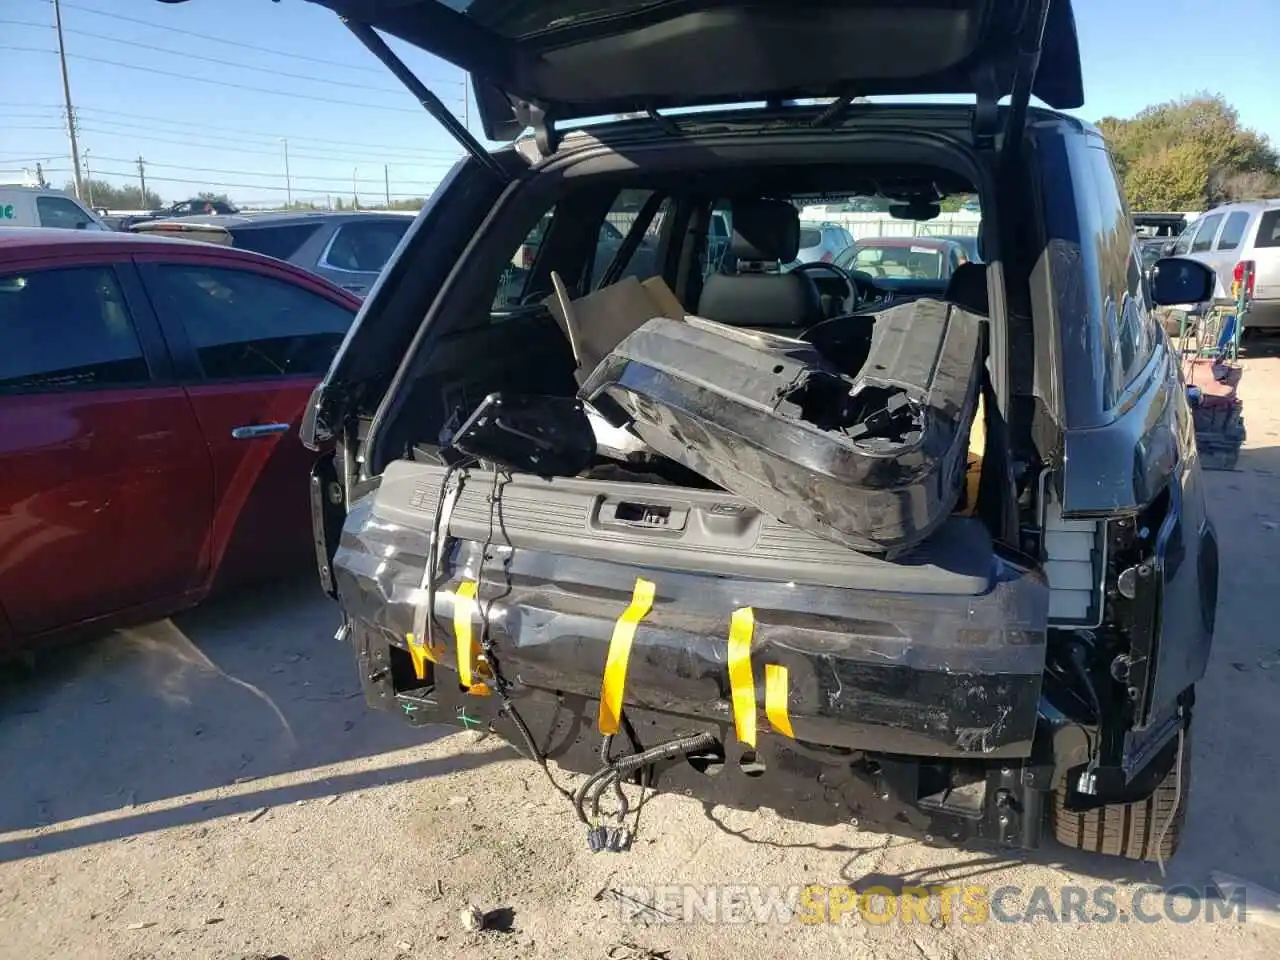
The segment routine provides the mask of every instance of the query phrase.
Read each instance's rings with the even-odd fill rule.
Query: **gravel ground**
[[[813,829],[774,816],[703,807],[685,797],[659,797],[644,806],[640,842],[628,856],[590,855],[570,809],[533,766],[476,733],[418,732],[362,706],[349,654],[330,639],[337,615],[309,581],[235,599],[77,648],[0,683],[0,957],[214,958],[577,957],[637,960],[789,955],[957,960],[991,957],[1275,957],[1280,955],[1280,924],[1250,903],[1249,922],[1203,922],[1204,903],[1181,893],[1170,903],[1193,923],[1142,923],[1127,907],[1137,884],[1205,886],[1216,869],[1280,890],[1280,826],[1272,813],[1277,749],[1265,732],[1280,729],[1280,597],[1274,573],[1280,557],[1280,361],[1266,354],[1248,360],[1243,384],[1249,440],[1236,472],[1207,475],[1223,549],[1222,605],[1214,655],[1199,696],[1191,806],[1185,842],[1163,882],[1156,868],[1078,855],[1051,844],[1023,858],[979,850],[940,850],[847,828]],[[624,899],[654,885],[954,885],[1021,886],[1004,904],[1006,916],[1036,902],[1031,888],[1114,886],[1120,912],[1115,923],[995,922],[869,923],[849,915],[842,924],[661,922]],[[467,932],[458,913],[472,903],[489,912],[491,929]],[[1162,910],[1158,896],[1145,902],[1147,914]]]

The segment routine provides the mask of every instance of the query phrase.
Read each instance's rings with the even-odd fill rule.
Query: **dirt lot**
[[[309,582],[214,606],[77,649],[0,684],[0,957],[348,958],[534,956],[631,960],[793,955],[958,960],[991,957],[1275,957],[1280,955],[1280,925],[1250,905],[1248,922],[1204,922],[1205,904],[1184,889],[1169,902],[1193,923],[1143,922],[1128,907],[1139,883],[1204,887],[1216,869],[1280,890],[1280,824],[1274,816],[1280,697],[1280,439],[1280,358],[1249,359],[1243,383],[1249,440],[1236,472],[1207,475],[1223,549],[1224,581],[1216,649],[1198,703],[1187,839],[1162,882],[1156,869],[1075,855],[1052,844],[1025,858],[934,849],[849,828],[815,830],[777,818],[701,806],[685,797],[663,797],[645,805],[639,845],[629,855],[590,855],[570,809],[532,765],[473,733],[414,733],[390,716],[366,712],[356,690],[350,656],[330,639],[337,617]],[[653,923],[611,892],[663,884],[839,884],[1019,886],[1003,904],[1006,917],[1036,903],[1033,887],[1114,886],[1119,912],[1114,923],[984,923],[867,923],[850,914],[842,925]],[[470,902],[495,912],[500,931],[466,932],[458,912]],[[1163,896],[1145,900],[1145,916],[1164,912]]]

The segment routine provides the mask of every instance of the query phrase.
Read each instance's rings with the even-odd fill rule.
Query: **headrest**
[[[800,217],[798,210],[789,202],[769,199],[735,200],[732,205],[733,235],[731,245],[731,255],[739,261],[776,261],[787,263],[795,259],[799,249]]]
[[[971,312],[984,316],[989,315],[989,297],[985,264],[966,262],[955,268],[948,284],[944,299]]]

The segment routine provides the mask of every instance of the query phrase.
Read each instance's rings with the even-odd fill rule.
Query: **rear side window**
[[[512,256],[510,263],[504,266],[492,301],[491,310],[495,312],[503,312],[519,306],[522,301],[526,285],[547,230],[555,214],[554,206],[534,226]]]
[[[401,221],[383,221],[345,224],[339,228],[322,259],[321,266],[353,272],[380,272],[392,255],[411,222],[410,218],[406,217]]]
[[[816,228],[801,227],[799,234],[799,247],[802,249],[817,247],[821,245],[823,241],[821,229]]]
[[[1215,233],[1222,219],[1222,214],[1217,214],[1206,217],[1197,231],[1189,252],[1202,252],[1207,251],[1211,248]]]
[[[1220,251],[1237,249],[1242,238],[1250,215],[1243,211],[1235,211],[1228,215],[1216,245],[1215,249]]]
[[[233,246],[282,260],[288,260],[319,228],[319,223],[305,223],[265,227],[261,227],[232,230]]]
[[[1280,247],[1280,209],[1273,209],[1263,213],[1260,219],[1256,238],[1254,242],[1254,247]]]
[[[625,240],[638,226],[643,209],[652,199],[652,190],[622,190],[615,199],[599,230],[590,280],[590,287],[598,286],[619,252]],[[670,211],[670,200],[664,200],[648,223],[642,226],[644,231],[630,257],[623,266],[618,276],[619,280],[631,277],[644,280],[661,273],[658,258],[658,249],[663,223]]]
[[[241,379],[291,375],[321,375],[326,372],[354,317],[353,312],[299,286],[247,270],[190,264],[163,264],[148,272],[148,283],[158,310],[171,322],[179,322],[195,352],[206,380]]]
[[[78,205],[65,197],[41,196],[35,201],[40,222],[43,227],[78,229],[98,229],[98,225],[89,214]]]
[[[0,394],[27,393],[59,389],[138,385],[151,379],[144,354],[113,269],[105,266],[58,269],[0,276]]]

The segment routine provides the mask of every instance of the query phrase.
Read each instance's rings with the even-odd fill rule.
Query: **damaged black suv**
[[[467,150],[429,201],[376,285],[304,419],[303,442],[322,451],[311,492],[321,583],[340,604],[368,702],[413,722],[488,725],[538,762],[588,774],[572,795],[594,848],[626,846],[627,820],[615,803],[634,783],[815,822],[852,822],[938,841],[1036,846],[1046,823],[1066,845],[1143,860],[1171,856],[1185,815],[1194,684],[1203,676],[1213,634],[1218,562],[1179,365],[1150,308],[1207,299],[1213,273],[1178,257],[1144,268],[1106,146],[1095,129],[1058,111],[1084,103],[1074,20],[1068,0],[855,0],[803,3],[690,0],[324,0]],[[844,263],[797,263],[802,209],[872,197],[918,245],[866,245]],[[386,46],[385,32],[468,70],[486,139],[512,145],[488,153]],[[979,197],[981,260],[942,268],[926,236],[946,197]],[[887,94],[971,94],[965,104],[876,102]]]

